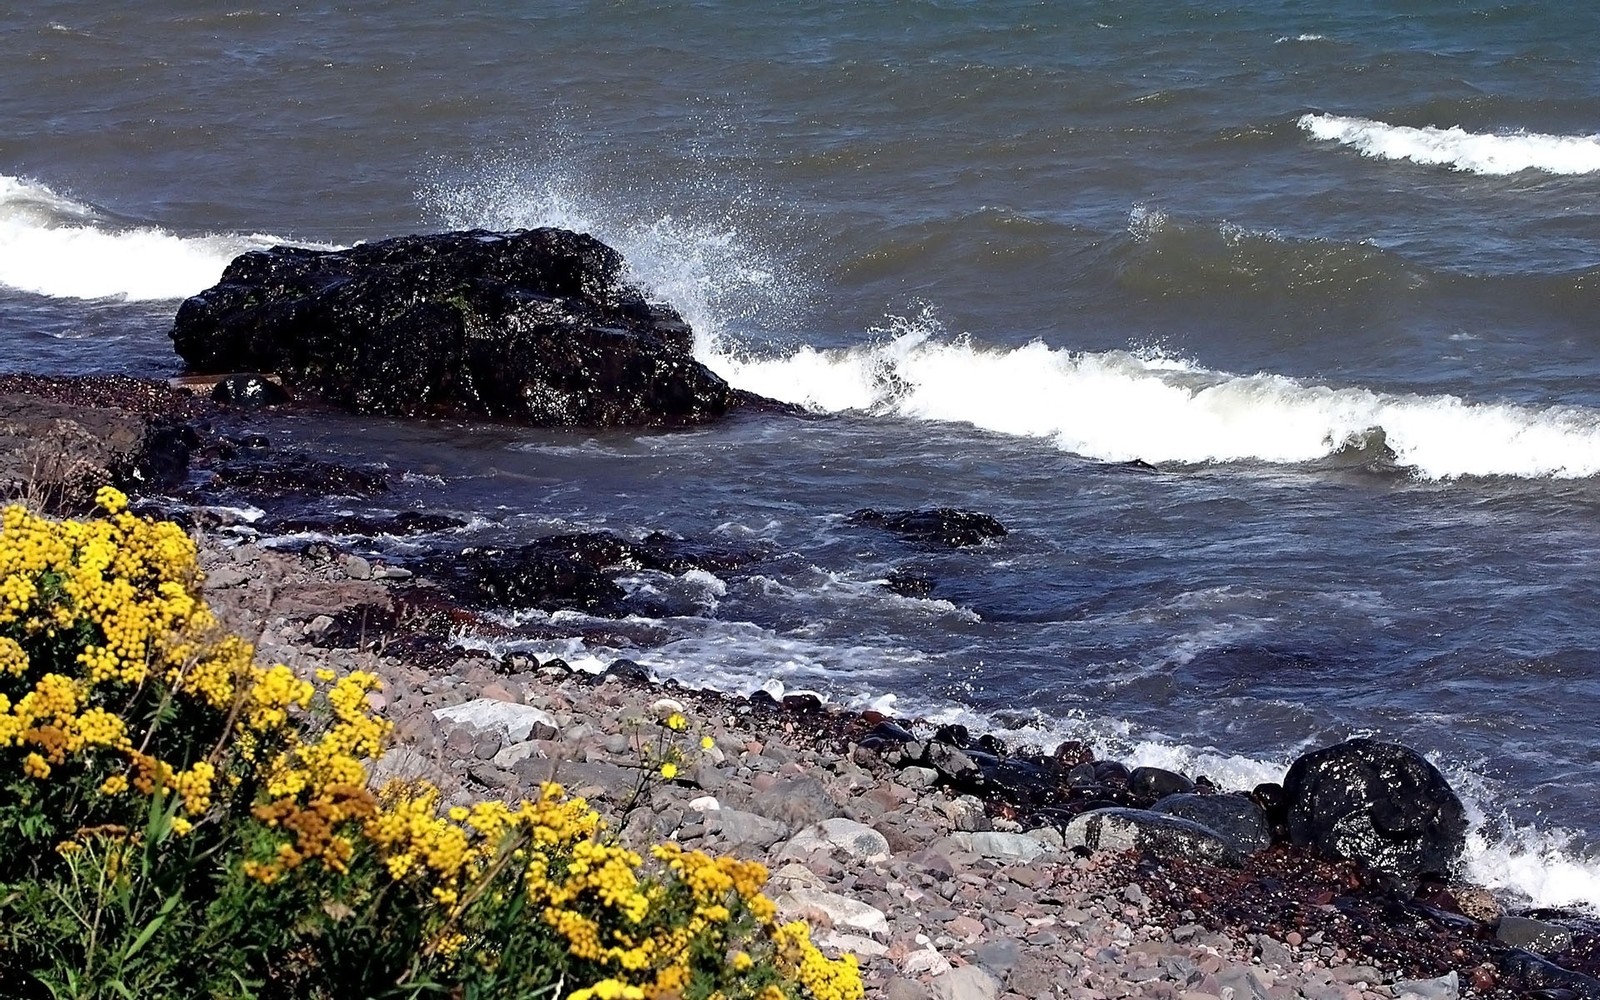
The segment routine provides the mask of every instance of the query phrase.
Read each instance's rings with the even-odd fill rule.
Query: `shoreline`
[[[1271,998],[1511,997],[1542,988],[1600,997],[1600,982],[1544,970],[1494,940],[1491,924],[1385,894],[1352,867],[1277,848],[1250,857],[1242,869],[1108,853],[1076,858],[1047,833],[1024,832],[1014,802],[979,798],[899,757],[883,727],[899,727],[923,743],[940,741],[920,723],[793,700],[778,704],[659,683],[622,668],[602,682],[529,657],[497,659],[453,646],[448,632],[474,615],[445,592],[404,575],[381,574],[329,546],[297,555],[207,539],[203,549],[208,595],[228,624],[257,643],[260,658],[309,670],[319,665],[376,670],[387,683],[382,702],[397,725],[393,765],[431,776],[460,795],[522,795],[553,776],[615,815],[640,776],[641,734],[657,732],[662,699],[676,701],[716,744],[674,780],[649,789],[647,804],[622,818],[621,829],[757,858],[773,871],[772,890],[792,912],[817,919],[823,943],[860,953],[870,995],[896,998],[1069,996],[1083,1000],[1129,996]],[[151,433],[122,437],[124,452],[182,446],[185,468],[227,457],[229,437],[249,421],[170,385],[135,379],[51,379],[0,375],[0,395],[40,401],[39,420],[63,419],[45,404],[136,414]],[[534,710],[543,716],[521,740],[435,716],[436,711],[480,700]],[[277,455],[291,478],[313,481],[323,472]]]

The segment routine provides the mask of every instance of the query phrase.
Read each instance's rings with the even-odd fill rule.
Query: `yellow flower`
[[[711,736],[707,735],[702,737],[700,743],[701,749],[708,751],[715,747],[715,741]]]
[[[681,731],[687,727],[687,721],[685,717],[682,713],[672,712],[665,721],[665,725],[673,731]]]
[[[96,491],[95,498],[96,504],[113,516],[127,509],[128,503],[127,496],[115,488],[110,486],[103,486]]]
[[[669,761],[661,765],[660,770],[660,774],[662,778],[669,780],[675,779],[679,772],[676,764]]]
[[[38,752],[31,752],[26,755],[23,764],[23,771],[28,776],[40,780],[48,778],[51,772],[50,766]]]

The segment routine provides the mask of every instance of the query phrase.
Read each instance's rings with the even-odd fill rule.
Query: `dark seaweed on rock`
[[[1006,535],[1008,530],[996,519],[984,513],[957,508],[929,508],[907,511],[880,511],[869,507],[852,512],[850,519],[854,523],[884,528],[910,541],[952,548],[970,547]]]
[[[545,426],[672,426],[713,421],[739,404],[770,402],[737,391],[691,356],[692,332],[674,310],[647,302],[638,289],[623,281],[623,258],[589,235],[547,228],[496,233],[481,230],[394,238],[335,252],[281,246],[240,255],[226,268],[219,283],[182,303],[170,335],[189,368],[197,373],[276,372],[291,390],[308,391],[359,414],[475,416]]]

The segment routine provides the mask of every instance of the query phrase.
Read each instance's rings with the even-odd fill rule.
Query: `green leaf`
[[[172,894],[165,899],[158,913],[145,927],[124,954],[124,960],[130,959],[135,955],[152,939],[181,900],[181,894]]]

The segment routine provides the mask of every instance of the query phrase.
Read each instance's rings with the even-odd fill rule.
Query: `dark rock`
[[[1563,951],[1572,945],[1574,936],[1571,930],[1558,924],[1531,918],[1508,915],[1501,918],[1496,929],[1496,939],[1513,948],[1519,948],[1548,955]]]
[[[241,373],[226,376],[216,383],[210,397],[218,403],[248,409],[254,409],[270,405],[280,405],[290,401],[290,394],[280,386],[260,374],[250,373]]]
[[[1088,745],[1076,740],[1064,740],[1056,749],[1053,755],[1058,764],[1064,767],[1071,768],[1079,765],[1093,762],[1093,750]]]
[[[1007,530],[998,520],[987,514],[956,508],[932,508],[910,511],[883,511],[867,508],[853,512],[850,519],[856,523],[884,528],[912,541],[955,548],[972,546],[1007,535]]]
[[[771,709],[777,709],[781,707],[777,699],[765,689],[757,688],[749,694],[747,700],[752,707]]]
[[[1415,751],[1399,745],[1359,738],[1306,754],[1293,763],[1283,783],[1288,812],[1288,831],[1291,842],[1364,864],[1402,891],[1413,892],[1421,875],[1446,875],[1463,850],[1467,825],[1462,804],[1438,770]]]
[[[47,511],[76,513],[91,509],[96,489],[112,484],[130,493],[170,487],[182,482],[195,438],[191,430],[160,415],[108,407],[84,406],[75,401],[46,399],[20,393],[0,395],[0,497],[28,496]]]
[[[464,600],[484,606],[521,609],[578,610],[599,615],[620,615],[626,592],[600,571],[567,553],[538,542],[513,548],[471,547],[462,550],[457,558],[435,560],[430,564],[434,578],[446,581]]]
[[[926,599],[932,594],[936,582],[924,570],[903,567],[895,569],[888,573],[883,584],[886,589],[902,597]]]
[[[1095,775],[1097,783],[1118,788],[1125,788],[1131,776],[1129,769],[1118,761],[1100,761],[1095,764]]]
[[[373,496],[388,490],[388,475],[382,471],[357,469],[296,455],[281,461],[257,460],[223,464],[215,468],[210,487],[232,490],[258,497],[276,498],[296,494],[309,494],[319,496]]]
[[[350,411],[401,416],[467,415],[547,426],[673,426],[713,421],[744,402],[771,403],[737,392],[690,355],[691,331],[671,308],[648,303],[637,289],[623,281],[622,256],[590,236],[549,228],[498,233],[476,231],[400,237],[331,252],[282,246],[241,255],[226,268],[219,283],[182,303],[170,335],[189,369],[203,374],[249,370],[277,373],[291,390],[311,392]]]
[[[451,516],[418,511],[403,511],[392,516],[356,515],[286,518],[269,521],[259,527],[264,534],[283,534],[311,532],[335,535],[358,535],[370,537],[388,535],[401,537],[452,531],[465,526],[465,521]]]
[[[1199,823],[1223,838],[1241,855],[1250,854],[1268,847],[1272,841],[1265,814],[1257,804],[1244,795],[1228,794],[1222,795],[1176,794],[1162,798],[1151,807],[1152,812],[1176,816]]]
[[[1500,959],[1499,968],[1502,975],[1514,981],[1523,994],[1539,995],[1534,991],[1548,991],[1547,996],[1555,996],[1555,991],[1570,990],[1573,996],[1589,1000],[1600,1000],[1600,980],[1559,966],[1540,956],[1522,949],[1511,949]]]
[[[1181,774],[1160,768],[1152,767],[1138,767],[1131,771],[1127,784],[1128,793],[1134,800],[1143,804],[1152,803],[1166,796],[1193,793],[1195,786],[1192,780]]]
[[[651,679],[651,674],[648,668],[630,659],[620,658],[609,663],[604,670],[592,677],[592,683],[601,683],[608,677],[615,677],[623,681],[638,683],[648,683]]]
[[[966,726],[958,724],[939,725],[932,738],[932,742],[939,743],[958,748],[966,748],[971,741],[970,733]]]
[[[800,714],[812,714],[822,712],[823,704],[818,695],[811,693],[786,694],[781,700],[781,705],[785,710]]]
[[[1241,856],[1228,841],[1210,829],[1188,819],[1137,809],[1114,807],[1096,809],[1079,815],[1069,822],[1063,832],[1066,849],[1093,852],[1108,851],[1115,852],[1136,849],[1154,857],[1187,860],[1237,868]]]

